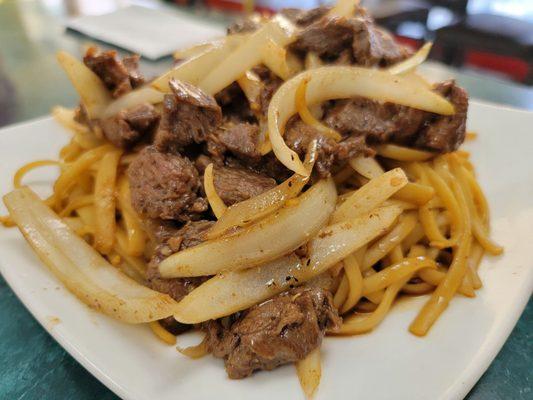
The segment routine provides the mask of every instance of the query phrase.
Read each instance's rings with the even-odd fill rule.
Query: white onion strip
[[[356,96],[360,96],[379,101],[399,104],[439,114],[450,115],[454,113],[454,108],[452,104],[438,94],[420,85],[414,85],[400,76],[393,75],[386,71],[346,66],[327,66],[303,72],[284,83],[275,93],[269,106],[268,115],[269,134],[273,150],[277,158],[289,169],[302,175],[308,174],[297,154],[284,143],[282,133],[289,118],[297,112],[294,100],[296,91],[303,80],[308,80],[308,85],[306,93],[306,101],[308,105],[320,103],[327,100],[349,98]]]
[[[405,174],[401,168],[396,168],[371,180],[366,184],[357,190],[344,201],[335,211],[332,216],[332,222],[338,222],[350,219],[358,215],[367,213],[380,205],[407,184],[408,180]]]
[[[213,227],[207,232],[207,238],[212,239],[220,236],[233,227],[239,227],[246,226],[274,212],[283,206],[286,201],[297,196],[308,181],[310,176],[305,177],[297,174],[295,174],[277,186],[250,199],[238,203],[231,206],[223,213]],[[317,148],[317,140],[312,141],[308,152],[304,164],[308,170],[312,170],[316,160]]]
[[[123,322],[132,323],[144,323],[165,318],[175,313],[177,303],[167,295],[152,290],[135,282],[110,264],[70,228],[27,187],[10,192],[4,197],[4,201],[12,217],[27,241],[55,276],[80,300],[94,309]]]
[[[298,285],[320,275],[358,249],[386,232],[402,211],[401,207],[391,206],[377,209],[346,222],[324,228],[309,244],[310,259],[302,261],[294,255],[286,256],[263,265],[242,271],[230,271],[217,275],[198,287],[179,302],[174,318],[183,323],[197,323],[226,316],[250,307],[288,289],[292,285]]]
[[[149,86],[144,86],[144,87],[134,90],[122,96],[110,103],[102,113],[102,118],[106,118],[111,117],[117,114],[122,110],[128,109],[138,105],[146,103],[155,104],[162,103],[165,94]]]
[[[238,234],[209,241],[176,253],[161,262],[159,268],[161,275],[166,278],[213,275],[223,271],[243,269],[259,265],[277,258],[294,250],[312,237],[327,223],[336,203],[336,189],[332,179],[320,181],[298,198],[296,205],[287,205],[275,213],[261,220]]]
[[[100,78],[91,70],[75,57],[64,51],[57,52],[57,59],[60,65],[66,73],[79,96],[85,108],[88,115],[91,119],[99,118],[105,109],[111,101],[111,97],[109,92]]]
[[[433,43],[431,42],[427,42],[414,54],[410,57],[405,60],[398,63],[388,68],[388,71],[393,74],[404,74],[412,71],[415,69],[426,60],[431,50]]]
[[[282,48],[294,40],[293,28],[289,22],[278,15],[249,36],[250,37],[229,55],[219,62],[210,64],[211,71],[200,82],[198,86],[207,93],[214,95],[229,85],[243,75],[248,70],[261,63],[263,55],[261,50],[270,39]]]

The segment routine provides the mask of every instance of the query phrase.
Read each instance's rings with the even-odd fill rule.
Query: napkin
[[[224,35],[224,28],[220,25],[208,22],[187,14],[168,9],[152,9],[136,5],[132,5],[107,14],[92,16],[83,16],[67,21],[67,27],[97,39],[139,54],[153,60],[169,55],[177,49],[182,48],[201,42],[207,41]]]

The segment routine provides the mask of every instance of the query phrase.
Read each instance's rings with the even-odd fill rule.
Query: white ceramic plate
[[[371,334],[348,338],[327,338],[323,347],[323,375],[317,399],[460,399],[466,394],[489,365],[505,341],[520,315],[533,289],[533,262],[531,258],[531,241],[533,237],[533,142],[533,114],[473,102],[469,116],[469,128],[479,133],[479,139],[468,145],[491,206],[494,239],[505,246],[505,255],[498,258],[485,258],[479,271],[485,285],[474,300],[457,297],[426,338],[420,339],[408,333],[407,329],[424,299],[418,298],[400,302],[381,325]],[[206,399],[211,398],[252,399],[295,399],[303,397],[293,366],[286,366],[271,372],[258,373],[248,379],[237,381],[227,379],[221,360],[208,357],[193,362],[156,340],[146,326],[130,326],[121,324],[90,310],[66,291],[39,261],[16,229],[0,229],[0,267],[2,274],[21,300],[48,332],[87,369],[117,394],[126,399]],[[0,131],[0,192],[10,191],[12,172],[25,162],[39,158],[54,158],[67,139],[66,133],[49,118],[32,122]],[[44,195],[54,174],[43,171],[30,175],[28,182]]]

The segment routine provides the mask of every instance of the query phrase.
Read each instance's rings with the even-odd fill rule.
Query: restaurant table
[[[76,106],[77,96],[55,59],[55,52],[62,49],[79,56],[89,43],[95,41],[81,35],[65,31],[63,23],[68,16],[99,12],[125,5],[126,1],[70,1],[0,0],[0,127],[48,114],[53,105]],[[105,400],[118,398],[90,374],[56,343],[24,307],[0,276],[0,399],[96,399]],[[468,395],[468,400],[532,399],[533,341],[533,303],[531,300],[506,343],[487,371]],[[471,97],[518,108],[533,110],[533,89],[478,73],[450,70],[431,63],[424,71],[433,76],[453,75],[469,92]],[[169,67],[172,60],[167,58],[154,62],[141,60],[141,68],[147,76],[155,76]],[[228,16],[198,8],[185,10],[219,24],[228,23]],[[151,5],[159,6],[157,2],[147,2]]]

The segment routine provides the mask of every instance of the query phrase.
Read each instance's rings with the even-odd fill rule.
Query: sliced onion
[[[156,104],[161,103],[164,97],[164,93],[149,86],[145,86],[130,92],[120,97],[109,104],[102,114],[102,118],[112,117],[117,114],[122,110],[131,108],[145,103]]]
[[[236,235],[215,239],[173,254],[159,264],[160,273],[164,278],[213,275],[222,271],[236,270],[253,267],[277,258],[294,250],[315,235],[327,222],[334,208],[336,201],[336,189],[332,179],[327,179],[319,182],[298,198],[298,205],[288,205]]]
[[[320,275],[358,249],[386,232],[403,210],[399,207],[392,206],[378,209],[364,215],[356,217],[349,222],[337,224],[323,229],[309,244],[310,256],[307,261],[302,261],[294,255],[289,255],[263,265],[242,271],[232,271],[219,274],[205,282],[180,301],[174,316],[179,322],[192,324],[222,317],[250,307],[286,290],[292,285],[297,285],[310,280]]]
[[[296,91],[303,80],[308,80],[308,85],[306,95],[307,104],[314,104],[333,99],[348,98],[360,96],[383,102],[391,102],[439,114],[449,115],[454,113],[453,105],[436,93],[424,87],[410,83],[400,76],[393,75],[386,71],[375,70],[357,67],[339,66],[327,66],[303,72],[283,84],[274,95],[269,105],[268,116],[269,132],[273,150],[277,158],[289,169],[302,175],[306,173],[298,154],[289,148],[284,141],[282,133],[289,118],[296,113],[296,106],[294,100]]]
[[[374,157],[368,157],[361,156],[350,159],[349,162],[350,166],[358,173],[364,177],[370,179],[377,178],[385,172],[381,166],[378,162]]]
[[[207,167],[204,172],[204,191],[205,189],[207,199],[212,210],[216,217],[218,218],[224,214],[227,208],[223,201],[219,196],[216,191],[214,183],[213,170],[213,165],[211,162]]]
[[[195,57],[216,46],[220,46],[224,44],[225,38],[220,39],[203,43],[196,44],[187,48],[183,49],[177,50],[173,53],[173,58],[177,60],[186,60]]]
[[[89,117],[93,119],[99,118],[111,101],[111,97],[109,92],[100,78],[92,71],[75,57],[64,51],[57,52],[57,60],[66,73],[75,89],[80,97]]]
[[[270,39],[269,38],[264,46],[262,52],[262,59],[264,64],[277,76],[284,80],[288,79],[301,71],[303,67],[299,59],[289,52],[282,46]]]
[[[229,85],[243,75],[248,70],[261,63],[263,55],[261,51],[270,39],[279,46],[283,47],[287,45],[295,39],[294,29],[288,21],[279,16],[277,16],[250,35],[250,37],[229,55],[219,62],[211,63],[210,67],[211,71],[199,84],[199,87],[209,94],[215,94]]]
[[[371,180],[347,198],[335,211],[332,216],[332,222],[338,222],[350,219],[358,215],[365,214],[379,206],[408,183],[408,179],[401,168],[396,168]]]
[[[246,226],[274,212],[283,206],[288,200],[297,196],[308,181],[310,176],[305,177],[297,174],[295,174],[279,185],[250,199],[240,202],[229,207],[220,217],[214,226],[207,232],[207,238],[212,239],[220,236],[233,227],[239,227]],[[311,143],[310,149],[303,164],[311,171],[316,160],[317,148],[316,140]]]
[[[296,362],[296,368],[298,377],[302,388],[307,399],[312,399],[315,392],[319,385],[321,377],[321,365],[320,346],[318,346],[303,359]]]
[[[250,108],[254,111],[259,111],[261,108],[261,94],[264,88],[264,84],[257,75],[251,71],[246,71],[245,75],[244,75],[237,80],[237,82],[241,88],[250,104]]]
[[[388,68],[388,71],[393,74],[402,74],[410,72],[417,68],[421,64],[426,60],[431,50],[433,43],[431,42],[427,42],[413,55],[407,59],[396,64]]]
[[[80,300],[94,309],[121,321],[129,323],[144,323],[165,318],[175,313],[177,303],[167,295],[152,290],[139,284],[123,274],[109,263],[70,228],[27,187],[10,192],[4,197],[4,201],[13,219],[28,242],[40,258],[57,278]]]
[[[241,43],[247,39],[247,34],[240,36],[232,36],[232,40],[226,40],[207,49],[193,58],[181,63],[158,78],[151,83],[152,87],[163,92],[171,92],[168,82],[172,79],[184,81],[196,85],[212,70],[214,66],[219,64],[230,55],[233,50]]]

